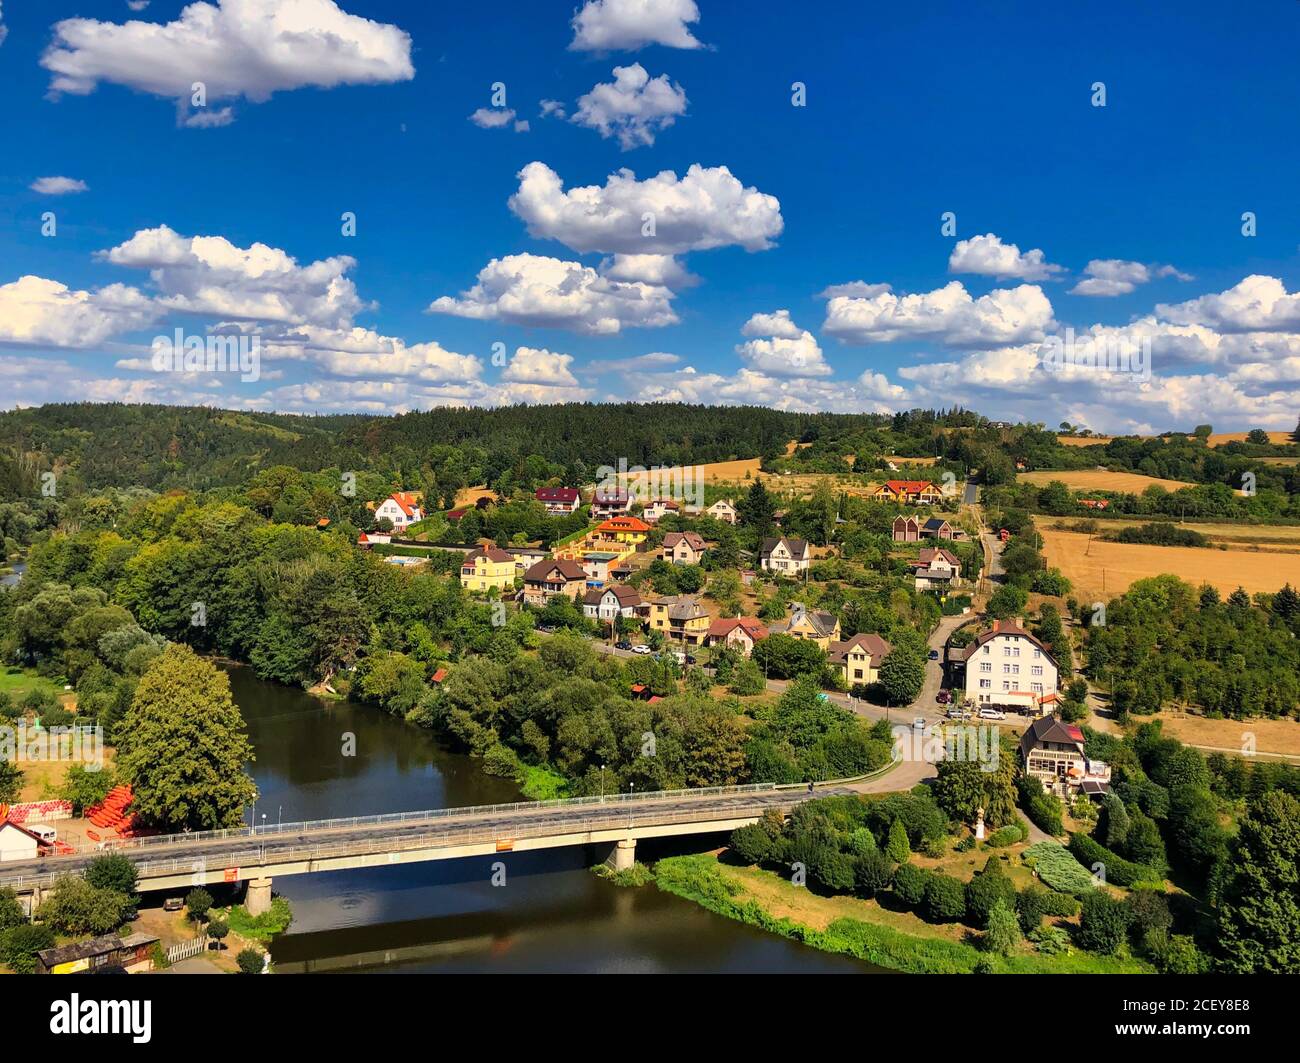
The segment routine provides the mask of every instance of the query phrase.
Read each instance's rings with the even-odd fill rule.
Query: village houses
[[[1049,715],[1035,719],[1021,738],[1019,750],[1025,774],[1039,781],[1047,791],[1067,801],[1080,793],[1099,798],[1110,790],[1110,768],[1106,763],[1088,758],[1085,753],[1085,738],[1080,728]]]
[[[711,620],[710,615],[695,597],[688,595],[678,595],[651,602],[649,607],[650,629],[660,631],[670,639],[692,645],[699,645],[706,639]]]
[[[560,516],[572,514],[578,509],[581,503],[581,497],[579,492],[576,488],[566,487],[549,487],[536,489],[535,499],[544,505],[548,514],[554,516]]]
[[[704,511],[705,515],[724,523],[731,525],[737,524],[738,518],[738,512],[732,501],[728,499],[724,499],[715,502]]]
[[[627,618],[635,617],[643,604],[640,594],[632,587],[621,584],[587,591],[582,598],[583,613],[587,618],[610,624],[620,617]]]
[[[597,486],[594,492],[590,511],[593,519],[601,520],[628,514],[632,503],[631,495],[626,488],[615,485],[602,484]]]
[[[927,505],[939,503],[943,497],[942,491],[930,481],[889,480],[873,490],[870,497],[877,501],[890,501],[902,504],[915,505]]]
[[[960,582],[960,563],[956,556],[944,548],[921,548],[917,562],[912,563],[916,591],[943,589]]]
[[[790,618],[775,623],[770,626],[770,634],[782,634],[814,642],[823,650],[827,650],[832,641],[840,637],[840,625],[838,617],[833,613],[816,610],[808,610],[803,603],[793,603]]]
[[[653,500],[644,506],[641,515],[644,521],[655,525],[664,515],[681,515],[681,504],[674,500],[661,498]]]

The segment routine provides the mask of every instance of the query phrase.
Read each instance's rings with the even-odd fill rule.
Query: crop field
[[[1058,435],[1058,442],[1063,446],[1081,447],[1108,443],[1111,439],[1119,437],[1103,436],[1081,437]],[[1208,436],[1209,446],[1216,447],[1231,442],[1244,442],[1248,433],[1243,432],[1215,433]],[[1271,445],[1288,445],[1295,442],[1292,438],[1292,433],[1285,431],[1267,432]],[[1139,438],[1152,438],[1150,437],[1135,437]]]
[[[1300,526],[1245,525],[1241,524],[1188,522],[1172,522],[1177,527],[1197,532],[1210,538],[1216,545],[1222,543],[1243,549],[1288,551],[1300,550]],[[1067,531],[1081,520],[1091,521],[1103,533],[1108,534],[1126,528],[1140,527],[1146,520],[1094,518],[1088,514],[1077,518],[1039,518],[1040,530],[1053,529]]]
[[[1247,549],[1227,549],[1161,546],[1107,542],[1077,532],[1043,529],[1044,554],[1050,566],[1059,568],[1073,584],[1072,594],[1083,600],[1105,600],[1118,595],[1138,580],[1168,572],[1194,585],[1209,583],[1226,595],[1240,586],[1250,593],[1278,591],[1285,582],[1300,587],[1300,553],[1265,552]]]
[[[1045,470],[1019,473],[1017,479],[1021,482],[1045,485],[1053,481],[1061,481],[1073,490],[1102,490],[1139,494],[1154,484],[1170,492],[1184,487],[1195,486],[1187,482],[1158,478],[1132,473],[1090,469],[1088,470],[1054,471]]]

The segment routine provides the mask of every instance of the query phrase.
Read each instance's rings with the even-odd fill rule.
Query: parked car
[[[931,660],[936,660],[940,658],[940,653],[938,649],[931,649],[928,654],[928,658]]]
[[[632,652],[641,655],[647,655],[653,652],[650,646],[639,644],[632,647]]]
[[[948,709],[945,715],[947,719],[959,720],[964,718],[965,714],[960,708],[954,706]]]
[[[981,708],[978,715],[981,719],[996,720],[1003,720],[1007,717],[1004,711],[992,708]]]
[[[164,911],[171,912],[180,911],[183,906],[183,899],[180,897],[170,897],[165,899],[163,907]]]
[[[922,731],[926,728],[927,724],[925,719],[921,717],[916,717],[913,721],[912,726],[914,730]]]
[[[947,704],[952,700],[952,696],[950,692],[945,690],[939,690],[936,695],[936,702],[940,704]]]
[[[633,645],[630,640],[626,640],[621,640],[615,643],[615,647],[620,650],[633,650]]]

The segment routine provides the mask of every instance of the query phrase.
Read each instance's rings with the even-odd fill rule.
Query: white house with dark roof
[[[582,598],[583,613],[586,617],[606,623],[611,623],[620,616],[630,618],[636,616],[643,603],[640,595],[635,588],[620,583],[606,587],[589,590]]]
[[[1059,667],[1054,657],[1040,640],[1013,622],[995,620],[991,629],[977,636],[965,652],[965,695],[976,706],[1005,707],[1033,713],[1055,703],[1058,686]]]
[[[703,558],[707,548],[705,540],[696,532],[670,532],[665,535],[662,548],[662,558],[672,564],[699,564]]]
[[[796,576],[808,569],[811,562],[811,550],[809,544],[804,540],[782,537],[770,537],[763,540],[760,549],[760,564],[763,569],[787,576]]]
[[[918,561],[912,564],[915,581],[915,589],[919,591],[937,589],[945,589],[951,585],[960,582],[960,561],[949,551],[942,548],[922,548],[919,552]]]
[[[1080,792],[1098,798],[1109,791],[1111,771],[1106,762],[1090,759],[1085,752],[1085,737],[1080,728],[1052,716],[1045,716],[1035,720],[1022,736],[1019,747],[1022,766],[1026,775],[1039,781],[1045,789],[1066,800]]]

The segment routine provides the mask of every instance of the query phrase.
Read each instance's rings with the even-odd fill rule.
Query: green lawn
[[[0,668],[0,691],[8,692],[15,702],[34,689],[47,690],[57,697],[63,695],[63,684],[40,675],[33,669],[25,669],[14,667]]]

